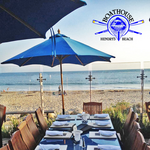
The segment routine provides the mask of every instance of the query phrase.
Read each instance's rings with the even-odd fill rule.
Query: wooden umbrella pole
[[[64,102],[64,98],[63,85],[63,79],[62,66],[62,58],[60,61],[60,69],[61,83],[61,88],[62,102],[62,113],[65,114]]]

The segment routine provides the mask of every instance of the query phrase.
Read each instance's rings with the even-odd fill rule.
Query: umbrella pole
[[[64,98],[63,85],[63,79],[62,66],[62,60],[60,60],[60,69],[61,83],[61,88],[62,94],[61,92],[62,98],[62,113],[65,114],[64,102]]]

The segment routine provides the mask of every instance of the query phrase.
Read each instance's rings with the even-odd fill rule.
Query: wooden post
[[[40,88],[41,102],[41,106],[42,112],[44,115],[44,105],[43,92],[43,80],[47,80],[45,79],[43,79],[42,74],[43,73],[39,73],[39,79],[36,80],[39,80],[40,84]]]
[[[91,71],[89,77],[90,78],[84,78],[87,79],[90,81],[90,103],[91,101],[91,85],[92,79],[96,79],[94,78],[96,77],[92,78]]]
[[[142,126],[143,120],[143,102],[144,104],[143,96],[144,82],[144,78],[147,78],[147,76],[144,76],[144,69],[141,69],[141,75],[139,76],[137,76],[137,78],[141,78],[141,96],[142,108],[140,112],[141,114],[141,119],[140,122]]]

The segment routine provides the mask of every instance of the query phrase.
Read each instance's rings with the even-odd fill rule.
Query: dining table
[[[102,136],[100,133],[100,131],[110,132],[114,132],[115,130],[110,117],[108,113],[107,117],[98,118],[91,115],[86,121],[81,118],[83,117],[76,115],[70,115],[66,117],[62,117],[58,118],[57,116],[55,123],[65,123],[61,125],[55,125],[54,123],[49,127],[48,131],[54,131],[63,132],[63,134],[61,136],[57,135],[56,136],[52,135],[45,135],[38,146],[37,146],[35,150],[42,150],[41,147],[41,145],[59,145],[59,149],[62,150],[102,150],[97,146],[99,145],[116,147],[116,149],[117,150],[121,150],[121,145],[116,133],[112,136]],[[77,143],[75,140],[74,133],[72,132],[76,130],[81,130],[82,132],[80,138],[80,139]],[[45,150],[49,150],[47,149],[42,149]],[[113,149],[114,150],[115,150],[115,148]]]

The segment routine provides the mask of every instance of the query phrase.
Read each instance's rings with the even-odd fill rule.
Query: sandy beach
[[[17,92],[1,92],[0,95],[0,103],[6,106],[7,108],[6,112],[7,111],[30,111],[35,110],[41,105],[40,92],[38,91],[21,91]],[[114,105],[118,102],[124,101],[128,102],[132,105],[134,104],[141,103],[141,91],[139,90],[92,90],[92,92],[91,101],[96,102],[102,102],[103,104],[103,109],[112,105]],[[85,91],[80,90],[82,91],[66,91],[67,95],[64,96],[65,100],[65,111],[69,111],[70,112],[73,110],[78,110],[79,112],[82,111],[83,106],[83,102],[89,102],[90,100],[90,94],[89,90],[83,90]],[[56,91],[54,96],[53,92],[48,91],[44,91],[43,95],[44,99],[45,110],[53,110],[58,113],[61,113],[62,109],[62,98],[60,94],[59,96],[57,91]],[[150,90],[144,90],[144,101],[150,101],[150,93],[149,95]]]

